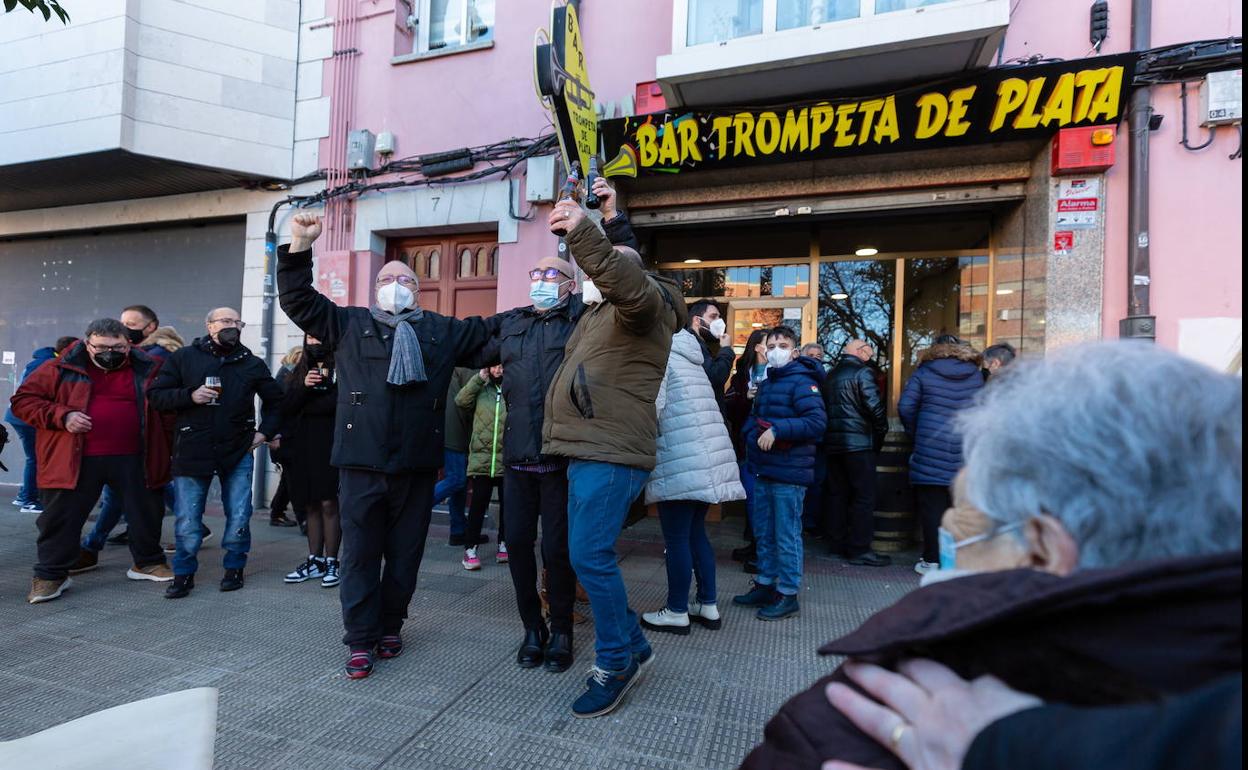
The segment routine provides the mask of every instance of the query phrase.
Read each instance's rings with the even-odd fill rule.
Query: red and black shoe
[[[390,659],[398,657],[403,652],[404,646],[401,636],[397,635],[386,635],[381,638],[378,647],[378,657],[382,659]]]
[[[373,669],[373,650],[369,648],[353,648],[350,652],[350,656],[345,668],[346,675],[350,679],[360,679],[368,677]]]

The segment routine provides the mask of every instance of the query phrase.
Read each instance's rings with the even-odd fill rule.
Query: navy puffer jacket
[[[758,476],[770,481],[808,487],[814,480],[815,444],[822,436],[826,427],[826,412],[820,387],[825,373],[821,363],[810,357],[798,357],[786,366],[768,369],[766,380],[759,384],[750,417],[746,419],[742,432],[747,448],[749,460]],[[759,424],[760,420],[771,423],[777,442],[769,452],[763,452],[756,442],[763,429]]]
[[[982,357],[967,345],[934,345],[920,356],[920,365],[905,386],[898,405],[898,410],[906,431],[915,443],[910,460],[910,484],[949,486],[963,463],[961,437],[954,426],[957,412],[971,405],[976,394],[985,385],[981,369]]]

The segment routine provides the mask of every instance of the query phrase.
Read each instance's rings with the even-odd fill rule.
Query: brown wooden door
[[[494,233],[478,233],[444,237],[397,239],[391,240],[387,261],[401,259],[414,270],[420,281],[420,302],[422,307],[444,314],[463,318],[472,315],[493,315],[496,311],[497,297],[498,245]]]

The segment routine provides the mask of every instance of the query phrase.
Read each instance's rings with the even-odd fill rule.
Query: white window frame
[[[672,53],[718,46],[726,46],[741,41],[756,40],[760,37],[789,34],[844,25],[862,24],[878,16],[886,17],[908,13],[925,12],[928,8],[903,9],[880,14],[875,13],[876,0],[859,0],[859,16],[852,18],[823,22],[822,24],[802,26],[784,30],[777,30],[778,0],[763,0],[762,33],[687,46],[690,0],[673,0]],[[946,0],[929,8],[941,8],[952,6],[974,5],[985,0]],[[420,0],[426,6],[430,0]]]
[[[430,32],[432,24],[432,0],[415,0],[417,8],[414,14],[416,30],[415,29],[413,54],[435,56],[444,53],[449,53],[480,48],[491,47],[493,43],[493,33],[490,40],[466,42],[465,38],[467,33],[470,7],[474,0],[449,0],[459,4],[459,26],[463,36],[457,44],[430,50]]]

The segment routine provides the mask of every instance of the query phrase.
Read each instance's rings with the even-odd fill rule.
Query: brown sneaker
[[[73,575],[87,572],[96,569],[98,565],[98,553],[84,549],[83,548],[77,561],[69,570],[69,574]]]
[[[72,581],[69,577],[59,580],[50,580],[34,577],[31,583],[31,589],[27,597],[28,603],[35,604],[51,601],[60,597],[65,590],[72,586]]]
[[[143,567],[133,566],[126,573],[127,577],[132,580],[145,580],[157,582],[171,582],[174,577],[174,573],[164,562]]]

